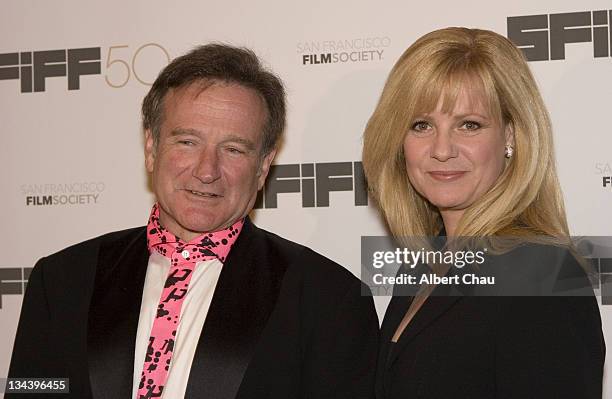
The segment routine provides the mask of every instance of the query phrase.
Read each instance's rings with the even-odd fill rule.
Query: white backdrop
[[[162,1],[99,2],[4,0],[0,20],[0,148],[3,222],[0,226],[2,257],[0,264],[0,377],[6,375],[27,273],[37,259],[71,244],[106,232],[145,224],[152,202],[144,168],[139,109],[142,98],[159,70],[169,61],[198,44],[221,41],[253,48],[287,84],[289,120],[284,147],[277,157],[275,164],[352,163],[360,159],[363,128],[375,105],[387,74],[398,56],[421,34],[446,26],[480,27],[507,35],[507,17],[585,12],[591,22],[591,11],[612,9],[612,4],[604,0],[556,0],[491,2],[486,0],[410,2],[382,0],[375,3],[344,0],[331,2],[237,1],[226,3],[189,0],[170,5]],[[609,119],[612,96],[612,56],[594,57],[594,45],[591,40],[592,24],[588,22],[578,29],[589,41],[565,44],[565,59],[530,62],[554,122],[558,166],[573,235],[612,235],[612,183],[604,187],[603,178],[612,175],[612,130]],[[360,236],[385,234],[375,208],[355,205],[354,192],[331,192],[329,206],[303,207],[301,193],[279,193],[277,207],[257,209],[253,216],[258,225],[311,247],[359,274]],[[68,79],[74,80],[78,69],[70,64],[66,76],[46,77],[44,91],[28,92],[28,82],[41,91],[42,73],[65,75],[63,64],[75,54],[67,49],[99,48],[99,59],[80,61],[99,65],[99,73],[79,76],[80,89],[68,90]],[[594,16],[597,46],[605,48],[612,40],[609,27],[612,13],[608,12]],[[601,306],[607,342],[612,342],[612,305]],[[377,298],[378,311],[381,318],[389,298]],[[605,397],[612,397],[612,373],[608,373]],[[553,47],[560,37],[540,28]],[[45,57],[59,57],[54,64],[40,64]],[[331,52],[333,63],[318,63]],[[53,205],[38,205],[51,195]],[[21,71],[17,64],[15,53],[21,53]],[[58,53],[36,53],[50,50],[65,50]]]

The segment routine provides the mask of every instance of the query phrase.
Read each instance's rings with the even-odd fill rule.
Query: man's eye
[[[233,154],[243,154],[244,152],[244,151],[238,148],[234,147],[227,147],[227,151]]]
[[[429,129],[430,127],[429,123],[425,121],[415,121],[412,126],[412,130],[419,132],[425,131]]]
[[[481,124],[477,122],[473,121],[464,121],[462,127],[467,130],[476,130],[481,128]]]
[[[189,146],[196,144],[193,141],[189,140],[180,140],[178,143]]]

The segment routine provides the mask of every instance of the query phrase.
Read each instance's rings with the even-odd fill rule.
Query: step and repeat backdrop
[[[199,44],[217,41],[250,47],[286,82],[289,112],[285,142],[275,161],[275,176],[267,182],[266,192],[252,215],[257,225],[309,246],[359,274],[360,236],[386,234],[385,226],[367,197],[360,163],[363,129],[376,103],[388,72],[401,53],[417,38],[432,30],[449,26],[479,27],[506,35],[524,48],[553,120],[558,167],[573,235],[612,236],[612,125],[610,118],[612,99],[612,3],[601,0],[556,0],[491,2],[487,0],[422,2],[288,1],[184,1],[172,4],[157,1],[101,2],[10,0],[3,2],[0,27],[0,183],[2,187],[0,235],[1,248],[0,275],[0,377],[6,376],[20,308],[29,273],[37,259],[74,243],[108,232],[145,224],[153,202],[144,166],[140,103],[158,73],[170,60]],[[607,342],[612,344],[612,293],[603,289],[599,301]],[[380,319],[390,298],[376,297]],[[606,396],[612,398],[612,371],[607,371]],[[600,267],[602,282],[612,267],[602,261]]]

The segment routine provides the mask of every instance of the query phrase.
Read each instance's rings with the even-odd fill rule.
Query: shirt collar
[[[244,223],[244,219],[240,219],[228,228],[218,231],[204,233],[188,242],[184,241],[164,228],[159,221],[159,205],[157,203],[153,205],[149,220],[147,227],[147,241],[149,252],[155,251],[167,258],[174,259],[176,254],[187,250],[188,256],[184,257],[187,261],[196,262],[212,258],[217,258],[223,263],[226,259],[242,228]]]

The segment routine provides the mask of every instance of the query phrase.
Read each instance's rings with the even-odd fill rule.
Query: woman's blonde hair
[[[420,38],[404,52],[391,71],[378,104],[367,125],[364,136],[363,166],[372,195],[377,201],[394,236],[430,236],[438,234],[443,224],[437,209],[415,191],[408,178],[403,151],[404,139],[416,117],[435,109],[441,96],[443,110],[451,110],[462,87],[467,84],[480,85],[492,116],[509,125],[514,133],[514,155],[507,163],[505,170],[488,192],[466,209],[454,235],[487,237],[497,235],[520,237],[542,236],[566,240],[569,234],[562,196],[556,172],[550,119],[536,84],[522,53],[508,39],[491,31],[462,28],[446,28],[429,33]]]

